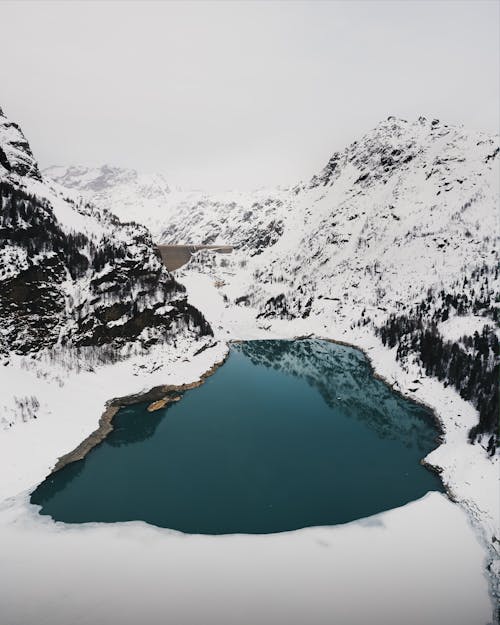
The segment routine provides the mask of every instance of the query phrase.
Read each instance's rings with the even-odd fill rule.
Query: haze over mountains
[[[204,0],[66,2],[4,0],[1,4],[0,201],[0,572],[0,625],[402,625],[500,625],[500,274],[500,81],[499,1],[483,0],[236,1]]]

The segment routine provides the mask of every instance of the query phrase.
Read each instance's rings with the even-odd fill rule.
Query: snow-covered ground
[[[488,318],[471,315],[467,315],[463,316],[457,316],[442,322],[439,326],[440,333],[448,340],[454,342],[459,341],[462,337],[472,335],[476,332],[481,333],[485,324],[489,321]]]
[[[329,325],[323,317],[292,320],[255,320],[255,311],[249,307],[229,306],[224,303],[223,294],[225,287],[216,288],[214,279],[197,271],[185,270],[178,280],[187,287],[189,301],[202,311],[214,329],[216,338],[223,340],[243,340],[271,338],[290,338],[310,335],[351,344],[363,350],[370,360],[376,374],[382,377],[397,391],[433,409],[444,431],[444,443],[426,458],[429,463],[443,469],[442,479],[454,498],[464,504],[478,521],[484,524],[485,535],[489,541],[493,535],[498,538],[500,523],[500,493],[498,487],[500,463],[498,453],[490,459],[481,445],[468,444],[468,431],[477,421],[477,412],[470,403],[463,400],[453,388],[445,386],[436,379],[425,376],[418,366],[408,366],[405,371],[396,360],[394,350],[387,350],[370,330],[362,327],[351,328],[348,324]]]
[[[0,587],[1,625],[137,625],[324,625],[402,625],[483,625],[490,622],[491,610],[486,580],[482,572],[484,555],[461,509],[439,493],[430,493],[421,500],[377,516],[343,526],[313,528],[273,535],[187,536],[139,523],[65,525],[37,515],[23,495],[0,504],[0,545],[2,576]]]

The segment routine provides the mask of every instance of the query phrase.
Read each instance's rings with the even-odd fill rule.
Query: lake
[[[181,400],[151,414],[143,403],[121,409],[113,420],[114,431],[83,460],[72,463],[50,476],[31,494],[31,502],[41,506],[40,513],[68,523],[111,522],[142,520],[154,525],[190,533],[214,534],[280,532],[304,527],[345,523],[403,505],[417,499],[429,491],[444,490],[438,477],[419,463],[437,444],[438,432],[428,409],[402,398],[374,376],[365,355],[358,350],[325,341],[310,339],[250,341],[232,345],[229,359],[202,386],[185,392]]]

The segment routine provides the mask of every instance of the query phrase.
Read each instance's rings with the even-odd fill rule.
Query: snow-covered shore
[[[59,366],[42,363],[21,357],[12,356],[7,366],[0,367],[0,384],[3,390],[0,405],[1,417],[20,416],[19,398],[35,396],[39,404],[34,419],[32,415],[25,421],[0,430],[0,471],[4,478],[0,483],[0,501],[33,487],[51,472],[59,457],[71,451],[97,429],[99,420],[109,400],[134,393],[142,393],[162,384],[182,384],[196,381],[215,364],[224,359],[228,347],[220,341],[194,357],[195,352],[201,347],[199,342],[178,346],[176,351],[172,346],[158,345],[151,349],[147,356],[136,356],[117,363],[99,367],[94,371],[68,372],[63,362]]]
[[[3,575],[0,587],[0,609],[2,625],[134,625],[139,622],[148,625],[325,625],[338,624],[409,625],[486,625],[492,616],[483,564],[483,552],[461,509],[440,493],[430,493],[422,499],[386,513],[343,526],[309,528],[295,532],[266,535],[188,536],[138,523],[67,525],[39,516],[23,495],[0,504],[0,549]]]

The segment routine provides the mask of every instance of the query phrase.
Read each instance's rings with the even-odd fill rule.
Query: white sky
[[[498,133],[499,87],[499,5],[498,1],[426,1],[236,2],[46,2],[34,2],[0,2],[0,103],[6,114],[22,126],[42,167],[54,164],[113,164],[166,173],[174,184],[192,188],[223,189],[294,183],[319,170],[332,154],[391,114],[410,119],[423,115]]]

